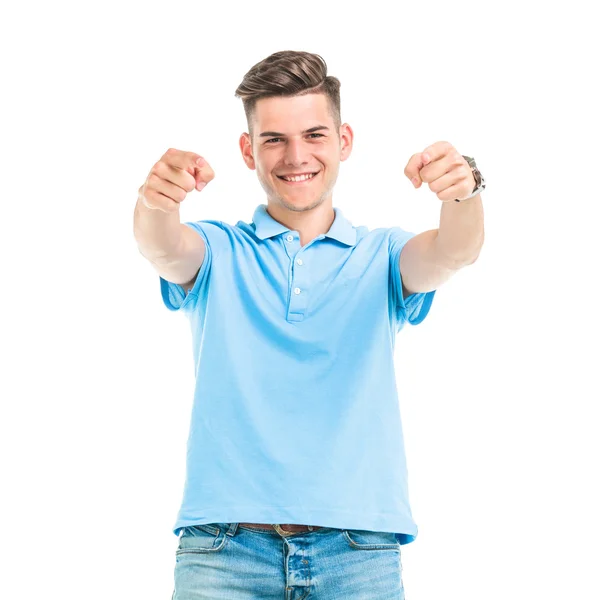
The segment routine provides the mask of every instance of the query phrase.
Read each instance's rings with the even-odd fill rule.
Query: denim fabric
[[[347,529],[323,528],[312,532],[281,534],[273,530],[251,529],[235,523],[213,523],[182,528],[176,555],[173,600],[404,600],[401,559],[401,546],[394,533]]]

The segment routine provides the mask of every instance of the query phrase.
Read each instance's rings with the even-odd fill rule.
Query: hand
[[[188,193],[195,189],[201,191],[214,177],[214,171],[202,156],[197,154],[170,148],[152,168],[145,182],[138,190],[140,200],[147,208],[160,210],[167,213],[177,211],[181,202],[185,199]]]
[[[475,190],[476,182],[469,164],[453,146],[447,142],[441,141],[427,147],[422,153],[414,154],[410,159],[404,171],[405,175],[411,180],[415,188],[419,188],[422,182],[429,183],[430,190],[434,192],[440,200],[445,201],[466,198]]]

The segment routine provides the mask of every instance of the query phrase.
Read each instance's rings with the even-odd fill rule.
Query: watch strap
[[[480,193],[484,190],[486,186],[485,181],[479,170],[476,165],[474,158],[464,155],[462,155],[468,163],[473,173],[475,181],[475,187],[471,194],[465,198],[459,199],[453,199],[457,202],[461,202],[471,198]]]

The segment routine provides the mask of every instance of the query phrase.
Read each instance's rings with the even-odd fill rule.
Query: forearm
[[[146,258],[152,262],[164,261],[180,247],[182,232],[180,219],[179,208],[173,212],[166,212],[156,209],[150,209],[138,198],[134,212],[134,234],[140,253]]]
[[[436,240],[438,251],[445,257],[458,266],[470,264],[476,260],[483,244],[484,236],[483,209],[481,195],[478,194],[472,198],[461,202],[449,201],[442,204],[438,234]]]

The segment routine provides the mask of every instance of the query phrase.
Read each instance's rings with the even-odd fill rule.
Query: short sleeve
[[[412,294],[405,299],[402,292],[402,282],[400,268],[400,257],[401,251],[407,241],[417,234],[409,232],[397,227],[392,227],[389,231],[390,286],[389,291],[399,328],[406,322],[412,325],[417,325],[423,321],[429,312],[436,290]]]
[[[169,310],[174,311],[182,310],[184,313],[193,310],[198,302],[198,298],[205,292],[209,284],[211,267],[213,261],[214,247],[209,238],[213,237],[206,233],[210,230],[206,222],[197,221],[199,222],[186,222],[185,225],[193,229],[202,236],[205,244],[205,253],[202,265],[196,277],[193,288],[186,294],[182,285],[170,282],[160,276],[160,286],[162,299],[164,304]]]

